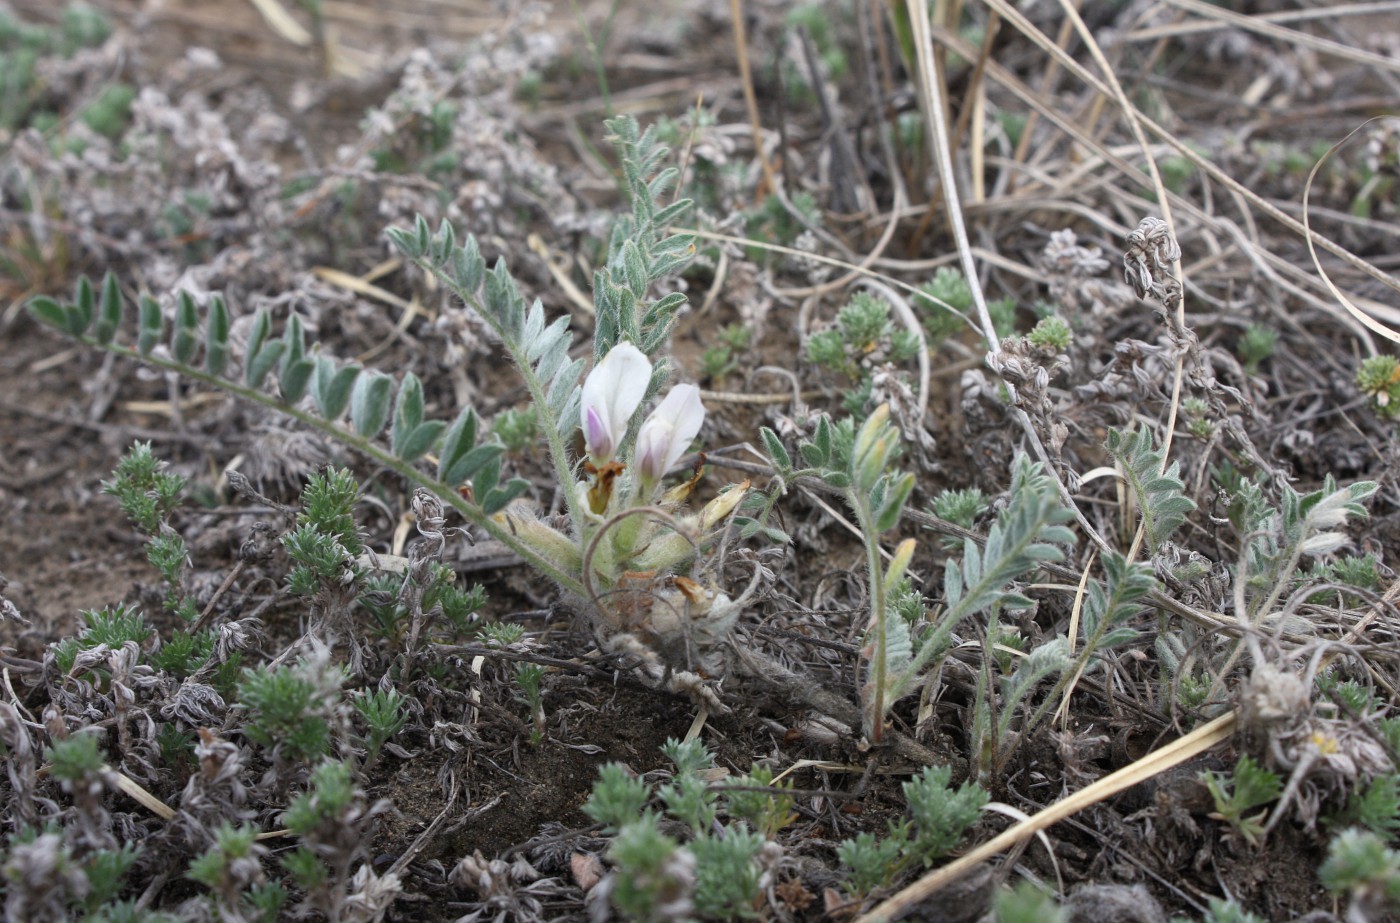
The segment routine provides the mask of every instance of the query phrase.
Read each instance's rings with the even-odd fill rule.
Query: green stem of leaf
[[[577,491],[568,452],[547,399],[548,384],[540,380],[530,362],[525,350],[472,293],[468,292],[426,258],[421,258],[415,261],[451,290],[492,328],[513,360],[531,397],[532,404],[539,415],[541,429],[545,435],[556,481],[563,493],[570,520],[578,531],[577,537],[582,538],[584,524],[588,521]],[[572,583],[582,589],[581,585],[575,579]]]
[[[412,483],[428,490],[458,511],[465,519],[508,547],[538,571],[558,584],[564,591],[577,596],[583,596],[583,585],[577,576],[567,573],[523,543],[508,529],[498,524],[475,504],[468,501],[449,486],[426,474],[409,462],[405,462],[368,439],[361,437],[352,430],[280,401],[270,395],[186,365],[154,356],[142,356],[135,350],[115,344],[103,344],[88,336],[78,338],[86,344],[190,378],[283,413],[364,454]]]
[[[879,744],[883,735],[883,720],[886,707],[887,646],[886,605],[887,590],[880,556],[879,535],[875,525],[875,516],[867,498],[850,489],[847,493],[848,502],[856,514],[866,551],[871,601],[871,625],[874,633],[870,666],[872,693],[867,705],[866,732],[871,743]]]

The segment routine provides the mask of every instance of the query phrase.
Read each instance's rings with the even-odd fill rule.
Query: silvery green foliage
[[[984,658],[979,674],[971,722],[971,746],[976,768],[976,779],[988,785],[1006,764],[1019,741],[1025,738],[1054,701],[1053,695],[1047,698],[1033,719],[1018,722],[1023,704],[1042,682],[1054,676],[1063,678],[1070,664],[1067,639],[1059,635],[1037,646],[1024,656],[1015,659],[1016,667],[1010,674],[993,677],[999,668],[996,657]],[[995,638],[998,627],[994,617],[987,634]]]
[[[1017,662],[1014,672],[991,679],[998,668],[997,657],[984,658],[973,713],[973,751],[980,780],[994,778],[1006,765],[1019,741],[1026,739],[1063,699],[1062,694],[1102,653],[1136,640],[1139,632],[1128,623],[1143,612],[1141,601],[1157,586],[1150,565],[1132,562],[1118,552],[1109,552],[1103,559],[1105,582],[1092,581],[1087,585],[1080,621],[1080,643],[1077,654],[1071,659],[1068,641],[1063,635],[1039,644]],[[1057,682],[1033,713],[1022,719],[1023,706],[1041,683],[1057,676]],[[997,634],[997,607],[993,606],[987,633],[990,638]]]
[[[676,182],[680,172],[674,168],[658,169],[668,150],[656,141],[654,126],[642,132],[634,118],[624,115],[604,123],[620,158],[624,186],[633,215],[620,217],[614,227],[606,266],[594,274],[594,290],[598,319],[595,334],[595,355],[602,356],[619,340],[630,340],[651,358],[667,341],[685,296],[677,291],[652,302],[646,297],[652,283],[678,272],[693,258],[694,246],[690,235],[664,235],[667,226],[681,219],[693,206],[690,199],[680,199],[664,206],[661,201]],[[665,379],[665,370],[660,368],[653,374],[653,391]]]
[[[190,366],[198,346],[198,310],[193,297],[188,292],[182,291],[177,294],[176,322],[173,329],[170,347],[171,354],[175,361],[181,365]],[[205,369],[212,375],[216,374],[213,369]]]
[[[1333,553],[1347,544],[1349,536],[1339,529],[1351,518],[1363,518],[1368,515],[1363,503],[1380,489],[1375,481],[1360,481],[1340,488],[1329,474],[1321,489],[1302,495],[1286,484],[1282,485],[1279,508],[1271,508],[1262,488],[1251,481],[1242,480],[1237,489],[1237,502],[1241,513],[1236,527],[1244,532],[1245,550],[1241,564],[1244,571],[1245,591],[1250,597],[1247,607],[1249,618],[1256,619],[1268,615],[1274,602],[1294,577],[1302,557]]]
[[[245,384],[252,388],[261,388],[267,376],[277,364],[290,345],[286,339],[273,341],[267,340],[271,330],[270,319],[266,312],[259,312],[256,316],[249,335],[246,347],[244,377]],[[146,323],[146,303],[152,305],[155,310],[154,324],[161,324],[158,306],[151,299],[142,298],[142,318],[143,336]],[[149,352],[149,346],[141,350],[143,355]],[[155,338],[159,337],[158,326]]]
[[[966,833],[978,820],[982,810],[989,800],[988,792],[973,781],[966,781],[956,788],[951,785],[952,772],[948,766],[928,766],[901,786],[908,808],[908,819],[888,824],[888,837],[882,838],[866,832],[837,846],[838,859],[852,870],[846,888],[855,897],[865,897],[876,888],[892,884],[911,869],[929,866],[956,848]]]
[[[573,467],[566,444],[580,424],[582,393],[579,382],[585,361],[568,357],[572,338],[567,316],[548,323],[539,299],[528,306],[515,280],[501,261],[489,270],[475,238],[470,236],[459,246],[454,229],[444,221],[435,233],[420,215],[412,230],[390,229],[389,237],[402,253],[442,281],[492,328],[522,376],[547,442],[556,477],[562,485],[573,484]],[[664,227],[684,214],[690,204],[687,199],[664,206],[658,201],[677,178],[675,169],[657,170],[667,150],[656,142],[653,131],[642,133],[633,119],[624,117],[606,123],[619,152],[621,171],[633,214],[617,219],[606,266],[595,278],[596,331],[593,358],[600,362],[621,340],[630,342],[649,358],[664,347],[685,298],[680,292],[649,301],[647,293],[653,283],[680,270],[692,257],[694,248],[688,236],[663,236]],[[643,400],[655,394],[669,374],[664,361],[654,362]],[[578,497],[571,490],[565,498],[578,535],[586,531]],[[469,452],[456,456],[444,447],[442,477],[452,472],[452,465],[477,461]],[[483,505],[497,511],[499,496],[476,491]],[[625,449],[635,437],[638,423],[634,420],[621,444]],[[494,456],[481,469],[488,474],[497,470]],[[461,431],[474,433],[474,426],[462,420]],[[448,432],[449,446],[456,427]]]
[[[982,547],[970,539],[963,542],[961,559],[949,561],[945,570],[943,611],[932,625],[911,631],[903,618],[886,614],[872,621],[874,628],[871,682],[862,689],[867,707],[878,706],[879,718],[913,687],[928,665],[947,651],[959,622],[984,611],[1026,608],[1032,601],[1008,587],[1045,563],[1062,561],[1065,555],[1057,545],[1074,543],[1074,533],[1066,526],[1074,514],[1062,505],[1053,478],[1022,454],[1013,462],[1013,476],[1007,504],[999,513]],[[896,523],[912,487],[912,478],[891,469],[899,436],[885,421],[888,408],[880,408],[854,434],[850,426],[819,418],[811,439],[800,442],[797,453],[810,468],[794,469],[793,457],[776,433],[765,427],[759,434],[783,481],[810,475],[844,491],[869,542]],[[1043,648],[1035,682],[1064,665],[1064,641]],[[879,569],[871,564],[872,596],[884,600]],[[761,519],[739,521],[751,534],[762,528]]]
[[[595,892],[628,919],[657,921],[689,919],[732,920],[754,917],[771,866],[781,851],[769,836],[793,819],[784,786],[771,786],[772,774],[759,767],[742,783],[757,780],[770,791],[727,792],[707,782],[703,772],[713,766],[714,757],[698,739],[684,742],[671,739],[661,749],[676,766],[669,783],[651,786],[618,763],[603,765],[583,811],[601,824],[612,840],[607,854],[614,867]],[[767,814],[770,830],[752,829],[748,819]]]
[[[1339,895],[1345,895],[1349,901],[1347,920],[1379,919],[1386,910],[1400,905],[1400,852],[1387,846],[1385,839],[1370,831],[1349,829],[1334,837],[1329,847],[1327,858],[1319,870],[1319,877],[1326,888]]]
[[[1057,637],[1033,649],[1028,656],[1020,659],[1017,668],[1011,675],[999,679],[1002,707],[997,729],[1000,737],[1008,733],[1018,705],[1042,682],[1052,676],[1061,674],[1069,664],[1067,638]]]
[[[860,516],[868,515],[871,526],[876,533],[887,531],[897,523],[914,486],[914,476],[892,467],[902,451],[899,431],[890,422],[889,405],[882,405],[867,417],[857,433],[854,427],[834,424],[825,413],[817,419],[812,439],[799,443],[798,452],[807,468],[795,469],[792,458],[777,434],[767,426],[760,429],[760,436],[777,472],[786,480],[814,475],[828,485],[846,491],[848,501]]]
[[[1186,515],[1196,509],[1196,503],[1184,495],[1184,484],[1178,475],[1179,465],[1176,461],[1168,467],[1164,466],[1164,452],[1153,448],[1150,430],[1144,427],[1127,433],[1114,429],[1110,430],[1105,447],[1121,467],[1138,502],[1142,523],[1150,548],[1155,551],[1185,522]]]
[[[390,228],[389,237],[400,251],[444,282],[489,325],[516,364],[541,414],[561,439],[568,437],[579,424],[579,381],[585,362],[568,358],[571,341],[568,318],[562,317],[547,325],[543,305],[537,298],[528,308],[516,282],[502,260],[488,270],[476,239],[470,235],[459,247],[453,227],[444,220],[435,234],[420,215],[412,231]]]
[[[964,540],[962,560],[947,563],[944,582],[945,610],[932,629],[919,638],[914,657],[904,665],[891,664],[888,695],[891,702],[910,691],[922,671],[932,660],[946,652],[956,626],[965,618],[991,608],[1010,609],[1029,607],[1031,600],[1008,589],[1013,582],[1031,573],[1043,563],[1063,561],[1064,555],[1057,545],[1073,543],[1075,534],[1065,525],[1074,515],[1061,504],[1053,479],[1024,455],[1018,455],[1013,465],[1013,479],[1006,507],[1000,511],[981,549],[972,539]]]
[[[1080,622],[1080,632],[1085,652],[1115,648],[1135,641],[1140,633],[1126,623],[1144,611],[1139,602],[1157,586],[1150,564],[1132,562],[1117,552],[1110,552],[1103,558],[1106,586],[1094,581],[1088,584]]]
[[[361,451],[429,489],[570,592],[581,593],[578,543],[587,532],[587,513],[577,490],[564,491],[573,526],[571,536],[533,523],[509,525],[493,518],[529,486],[523,478],[502,479],[499,440],[484,437],[476,412],[467,406],[452,423],[425,419],[422,383],[410,372],[395,386],[394,377],[335,359],[308,342],[302,321],[293,314],[278,338],[266,313],[255,314],[243,356],[233,355],[229,306],[216,294],[201,304],[188,292],[177,293],[169,330],[158,302],[141,297],[135,349],[116,344],[122,316],[121,292],[110,273],[98,293],[89,280],[80,280],[71,305],[44,296],[30,300],[28,308],[36,318],[86,342],[181,373],[282,411]],[[569,444],[579,426],[582,396],[579,381],[586,362],[568,355],[573,342],[567,316],[549,322],[539,299],[529,305],[503,261],[489,268],[474,237],[459,245],[454,229],[444,221],[435,233],[420,215],[411,229],[390,228],[389,237],[404,254],[441,280],[494,330],[525,382],[558,484],[573,489],[575,478]],[[676,292],[651,301],[646,291],[658,280],[683,268],[694,252],[689,237],[664,234],[664,228],[687,211],[690,202],[660,203],[677,176],[674,169],[658,169],[666,152],[650,131],[643,133],[630,117],[609,121],[632,213],[617,222],[607,265],[597,278],[597,359],[623,338],[652,355],[663,348],[685,296]],[[669,442],[652,433],[649,471],[671,460],[686,430],[673,413]],[[663,361],[651,365],[645,396],[653,395],[668,375]],[[411,465],[415,460],[435,450],[439,458],[435,480]],[[636,439],[638,421],[632,420],[623,446]],[[387,430],[388,451],[373,441]],[[471,484],[470,496],[458,495],[458,486]],[[242,374],[232,374],[241,357]],[[522,539],[516,526],[531,533]]]
[[[92,324],[94,308],[94,293],[90,279],[83,277],[78,282],[73,302],[65,305],[45,296],[39,296],[31,299],[27,306],[31,314],[38,320],[74,336],[84,336]],[[104,281],[104,294],[108,288]],[[110,272],[108,278],[114,278]]]
[[[847,503],[855,514],[866,549],[870,608],[868,681],[862,677],[860,688],[864,706],[866,732],[875,743],[883,736],[883,720],[898,695],[892,693],[891,678],[909,667],[915,655],[912,639],[902,617],[889,611],[887,591],[899,582],[916,546],[912,538],[901,545],[887,570],[881,564],[879,536],[896,525],[914,486],[914,476],[893,467],[901,449],[900,433],[890,422],[890,406],[883,403],[870,414],[856,433],[854,426],[834,425],[825,414],[817,420],[812,440],[799,443],[798,454],[811,468],[794,470],[792,457],[776,433],[766,426],[759,432],[782,482],[803,476],[815,476],[828,485],[842,489]],[[752,534],[762,527],[759,520],[744,520],[740,534]]]
[[[1061,505],[1052,480],[1038,463],[1032,463],[1025,455],[1017,455],[1008,505],[996,518],[983,549],[970,539],[964,541],[962,562],[951,562],[945,572],[944,591],[949,611],[969,615],[987,608],[995,603],[1006,609],[1027,608],[1032,602],[1022,595],[1006,592],[1005,588],[1012,581],[1032,571],[1042,563],[1063,561],[1063,552],[1054,545],[1073,543],[1074,535],[1064,524],[1072,519],[1072,513]]]
[[[1360,481],[1339,489],[1335,480],[1328,474],[1321,489],[1302,496],[1290,488],[1285,488],[1281,521],[1282,536],[1286,542],[1297,545],[1303,555],[1320,555],[1336,551],[1348,542],[1345,533],[1333,530],[1345,524],[1349,517],[1364,518],[1369,514],[1360,501],[1368,499],[1380,488],[1375,481]]]
[[[647,292],[656,281],[679,272],[693,257],[694,246],[689,235],[664,235],[664,228],[688,212],[690,199],[663,206],[659,202],[678,177],[675,168],[657,169],[668,150],[657,143],[651,128],[642,134],[633,118],[623,116],[606,123],[620,156],[621,170],[633,214],[618,217],[611,240],[607,265],[595,274],[594,292],[596,312],[594,356],[600,360],[620,339],[632,342],[650,358],[667,343],[678,312],[686,300],[678,291],[650,301]],[[567,316],[548,324],[539,299],[528,306],[503,261],[488,270],[476,239],[470,235],[459,247],[454,229],[444,221],[435,233],[420,215],[412,231],[390,228],[389,237],[402,253],[438,277],[486,321],[516,363],[546,424],[562,439],[570,437],[579,424],[580,396],[578,382],[585,363],[568,357],[572,339]],[[646,395],[654,394],[669,373],[664,363],[657,362]]]
[[[438,477],[446,489],[471,481],[481,512],[487,516],[501,509],[529,485],[519,477],[500,484],[500,444],[478,444],[479,422],[474,410],[465,407],[452,425],[424,419],[424,397],[420,380],[408,372],[395,390],[394,378],[353,363],[341,364],[327,354],[307,352],[305,329],[299,317],[292,314],[280,338],[273,339],[270,315],[260,310],[254,318],[242,359],[242,376],[229,375],[234,360],[229,309],[221,296],[211,296],[203,309],[189,292],[176,293],[173,323],[168,331],[158,302],[143,295],[138,303],[135,351],[118,343],[125,307],[114,274],[106,274],[99,297],[89,279],[79,279],[72,303],[61,303],[44,295],[31,300],[27,307],[36,319],[95,345],[147,359],[253,399],[291,411],[307,395],[321,420],[334,425],[349,410],[352,430],[332,429],[348,441],[373,439],[389,426],[391,454],[402,462],[412,462],[437,446],[439,453]],[[270,394],[266,385],[275,370],[279,395]],[[156,352],[162,340],[168,343],[168,360]],[[536,343],[550,345],[547,337],[535,336]],[[202,362],[195,362],[202,343]],[[567,348],[566,335],[559,352]]]

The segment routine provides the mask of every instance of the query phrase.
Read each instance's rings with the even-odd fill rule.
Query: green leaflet
[[[121,295],[115,274],[109,270],[104,277],[97,321],[93,329],[93,337],[99,344],[104,345],[111,343],[120,325],[122,317],[122,308]]]
[[[176,362],[182,365],[189,365],[195,353],[198,343],[196,332],[198,321],[198,314],[194,299],[188,292],[182,291],[177,294],[177,304],[175,322],[172,332],[171,353]]]
[[[337,369],[336,361],[325,355],[318,355],[315,359],[315,369],[312,384],[312,397],[321,416],[332,422],[337,421],[345,412],[348,406],[355,380],[361,372],[361,366],[353,362]]]
[[[205,370],[211,375],[218,377],[222,375],[228,363],[230,351],[229,341],[230,329],[230,320],[226,303],[222,297],[214,295],[211,300],[206,332]]]
[[[350,405],[350,418],[356,432],[363,437],[372,438],[382,431],[389,420],[392,377],[371,369],[357,379],[352,393]]]
[[[250,387],[257,389],[261,388],[267,376],[278,362],[287,344],[283,341],[267,341],[271,323],[267,312],[260,310],[256,316],[249,338],[245,360],[245,383]]]
[[[1175,462],[1165,468],[1165,456],[1161,451],[1153,449],[1151,432],[1145,427],[1126,433],[1117,429],[1110,430],[1104,447],[1120,465],[1137,500],[1143,526],[1150,544],[1150,549],[1154,551],[1184,524],[1186,515],[1196,509],[1196,503],[1184,495],[1184,484],[1178,475],[1179,464]]]
[[[305,395],[310,384],[311,377],[316,367],[314,360],[306,356],[304,327],[299,315],[293,314],[289,320],[283,338],[284,347],[279,368],[279,381],[283,399],[290,404],[295,404]]]
[[[95,298],[92,285],[88,277],[84,276],[78,280],[74,303],[67,309],[68,332],[75,336],[81,336],[86,333],[93,319]]]

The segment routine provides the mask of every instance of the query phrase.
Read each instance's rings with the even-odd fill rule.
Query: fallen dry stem
[[[1233,712],[1222,716],[1038,812],[1026,821],[1017,824],[951,863],[926,875],[860,917],[855,923],[871,923],[897,919],[912,906],[927,899],[943,887],[956,880],[980,863],[1069,817],[1116,794],[1192,759],[1229,738],[1235,730],[1238,716]]]

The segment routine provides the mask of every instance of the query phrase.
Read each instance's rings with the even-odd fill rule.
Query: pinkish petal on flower
[[[701,428],[705,414],[698,387],[683,383],[674,387],[662,402],[645,420],[638,435],[635,456],[638,474],[643,481],[652,482],[659,480],[683,455]]]
[[[610,457],[615,449],[611,433],[606,421],[597,407],[591,407],[584,410],[582,423],[585,443],[591,456],[603,456]]]
[[[651,482],[659,480],[670,466],[666,461],[675,430],[673,425],[666,420],[649,417],[639,433],[634,454],[638,473],[644,481]]]

